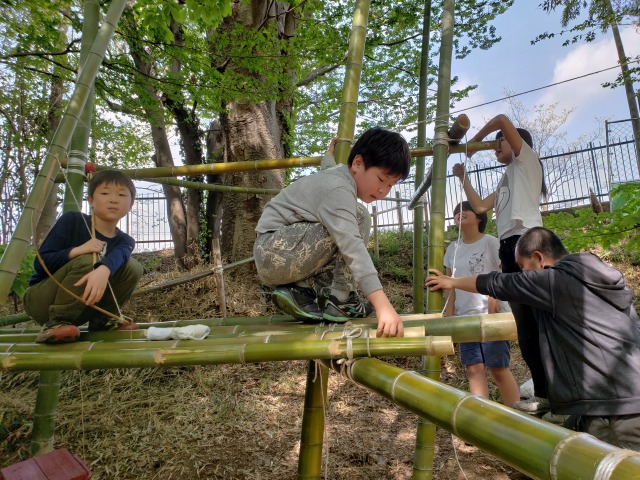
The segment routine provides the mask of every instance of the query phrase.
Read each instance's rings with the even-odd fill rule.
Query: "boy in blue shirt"
[[[37,258],[34,263],[34,271],[24,298],[25,312],[43,327],[35,342],[42,343],[63,343],[76,341],[80,334],[78,326],[88,322],[90,331],[136,328],[134,322],[125,324],[94,309],[93,304],[119,317],[119,308],[129,299],[142,275],[142,265],[130,256],[135,244],[134,239],[116,227],[118,223],[132,208],[135,196],[135,187],[129,177],[120,171],[104,170],[94,174],[88,184],[88,201],[93,211],[95,238],[92,238],[91,217],[80,212],[66,212],[56,222],[38,250],[52,278],[47,273]],[[71,291],[83,300],[76,299],[66,291]]]

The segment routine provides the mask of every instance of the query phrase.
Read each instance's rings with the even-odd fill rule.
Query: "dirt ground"
[[[204,366],[158,369],[76,371],[64,372],[58,408],[55,447],[65,447],[80,457],[92,469],[95,479],[178,479],[283,480],[296,478],[307,362],[294,361],[240,365]],[[327,480],[406,480],[411,478],[417,417],[375,394],[335,374],[330,374],[326,409],[323,478]],[[0,374],[0,467],[28,458],[38,372]],[[123,312],[140,322],[173,319],[189,319],[219,316],[215,284],[211,276],[196,282],[149,295],[134,297]],[[437,429],[433,478],[440,480],[523,479],[527,477],[474,447],[465,444],[444,430]],[[240,271],[226,280],[227,306],[230,315],[239,316],[276,313],[259,288],[247,288],[241,281],[249,273]],[[154,266],[152,272],[144,277],[142,285],[151,285],[184,275],[173,270],[171,256],[142,260]],[[467,389],[465,376],[456,355],[442,359],[442,381],[457,388]],[[410,313],[410,287],[387,283],[386,288],[404,304],[405,312]],[[527,374],[515,342],[512,346],[512,368],[519,384],[526,380]],[[420,359],[395,357],[386,360],[402,368],[420,369]],[[492,397],[497,391],[492,384]]]

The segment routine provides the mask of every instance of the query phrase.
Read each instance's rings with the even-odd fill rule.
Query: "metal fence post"
[[[396,191],[395,198],[396,196],[397,204],[397,213],[398,217],[399,229],[400,236],[404,236],[404,224],[402,212],[402,205],[400,201],[401,197],[400,196],[400,192]]]

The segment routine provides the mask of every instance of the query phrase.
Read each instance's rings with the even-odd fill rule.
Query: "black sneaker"
[[[321,321],[323,318],[323,314],[316,300],[316,294],[315,290],[311,288],[301,287],[294,284],[290,284],[277,287],[272,294],[272,299],[276,306],[284,312],[293,316],[294,318],[302,320],[314,320]]]
[[[323,318],[330,321],[339,322],[345,322],[351,319],[358,318],[368,318],[373,312],[373,308],[369,301],[363,298],[353,290],[346,301],[341,301],[332,295],[328,295],[325,301],[324,308]]]

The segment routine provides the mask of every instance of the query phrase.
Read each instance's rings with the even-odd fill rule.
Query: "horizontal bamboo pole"
[[[34,343],[33,341],[0,343],[0,352],[7,353],[44,352],[54,348],[58,351],[111,350],[161,348],[189,348],[208,347],[235,344],[308,342],[310,341],[339,339],[348,337],[364,339],[369,338],[375,338],[376,330],[349,329],[340,331],[328,330],[298,333],[294,330],[273,331],[250,333],[210,335],[204,340],[148,340],[144,337],[130,338],[123,338],[113,341],[104,341],[93,338],[90,340],[81,338],[79,342],[58,345],[54,347],[50,345]],[[433,343],[438,355],[450,355],[454,352],[449,350],[449,344],[450,336],[433,336]],[[405,331],[405,338],[416,338],[425,337],[424,327],[412,327]],[[0,336],[0,340],[6,339]]]
[[[25,322],[30,320],[30,317],[25,313],[19,313],[0,317],[0,327],[12,325],[19,323]]]
[[[109,351],[87,349],[76,351],[65,351],[54,345],[44,351],[0,353],[0,364],[2,371],[64,370],[83,370],[121,368],[139,368],[248,363],[275,361],[351,358],[361,356],[409,356],[432,355],[434,351],[454,352],[450,337],[445,339],[430,337],[422,338],[346,339],[324,340],[270,344],[242,344],[205,347],[154,348],[119,350],[116,355]]]
[[[258,188],[242,187],[216,184],[212,184],[200,182],[183,180],[167,177],[160,178],[150,178],[145,181],[149,182],[183,187],[193,189],[218,192],[246,194],[269,195],[277,195],[280,191],[280,189],[272,189]]]
[[[587,434],[574,432],[517,411],[478,396],[469,394],[423,376],[415,372],[410,372],[373,358],[360,358],[338,365],[334,362],[322,361],[324,365],[330,367],[414,413],[434,423],[469,443],[475,445],[529,476],[542,480],[573,479],[624,480],[640,477],[640,453],[616,448]]]
[[[310,335],[318,334],[330,338],[341,335],[347,330],[358,328],[371,332],[376,330],[377,324],[373,322],[368,322],[341,324],[303,324],[289,316],[274,316],[272,317],[236,317],[204,319],[150,323],[140,323],[141,330],[97,332],[87,332],[86,327],[81,327],[80,341],[85,342],[139,340],[146,340],[146,334],[144,330],[152,326],[166,328],[202,324],[210,327],[210,338],[224,335],[228,336],[251,335],[260,336],[296,334],[300,338]],[[516,327],[511,313],[500,313],[458,317],[443,317],[439,314],[422,314],[402,315],[406,336],[414,335],[451,336],[454,343],[477,341],[512,340],[516,338]],[[39,328],[0,328],[0,343],[33,343],[38,332]],[[255,320],[265,322],[259,325],[251,322]]]
[[[313,167],[320,165],[322,157],[317,155],[312,157],[300,157],[281,159],[269,159],[263,160],[205,164],[168,167],[158,167],[135,169],[128,169],[122,170],[133,179],[152,179],[156,181],[163,177],[192,176],[197,175],[230,173],[277,169]],[[469,153],[484,150],[495,150],[500,143],[495,141],[474,142],[449,146],[449,153]],[[432,147],[422,147],[409,151],[412,157],[434,156]],[[60,174],[55,180],[60,183],[64,182],[64,177]],[[108,167],[97,166],[98,170]]]

